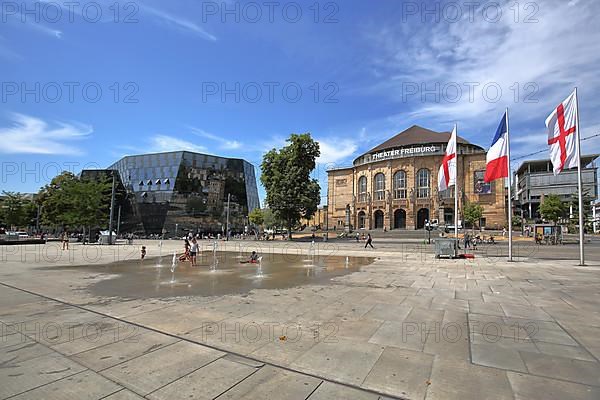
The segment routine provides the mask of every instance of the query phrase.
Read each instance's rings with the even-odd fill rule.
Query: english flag
[[[563,169],[573,168],[578,166],[579,153],[577,143],[577,136],[578,132],[576,124],[578,111],[576,101],[576,93],[575,91],[553,111],[546,120],[546,124],[548,131],[548,144],[550,147],[550,156],[553,166],[554,175],[558,175]]]
[[[457,129],[455,125],[449,141],[447,145],[445,154],[440,167],[438,175],[438,191],[443,191],[456,184],[457,170],[456,154],[457,150],[456,140],[457,134]]]
[[[508,159],[509,150],[507,122],[507,114],[505,113],[498,127],[491,146],[486,155],[486,169],[484,177],[484,181],[488,183],[498,179],[508,177],[509,172],[508,165],[509,160]]]

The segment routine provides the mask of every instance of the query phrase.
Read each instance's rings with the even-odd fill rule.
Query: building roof
[[[448,143],[452,132],[436,132],[413,124],[413,126],[398,134],[367,152],[367,154],[392,148],[414,145],[446,143]],[[457,142],[463,144],[472,144],[459,136],[457,138]]]
[[[535,168],[545,167],[549,163],[551,162],[550,159],[540,159],[536,160],[528,160],[523,162],[518,169],[516,173],[520,175],[525,172],[528,166],[531,166]],[[592,154],[588,155],[582,155],[581,160],[581,164],[583,168],[587,167],[590,164],[596,160],[600,155],[600,154]],[[531,173],[540,172],[541,171],[535,171]],[[552,170],[549,171],[552,172]]]

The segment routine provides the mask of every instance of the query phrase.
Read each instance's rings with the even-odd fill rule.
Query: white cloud
[[[600,2],[594,1],[583,2],[550,0],[539,6],[534,16],[538,23],[525,23],[524,19],[531,13],[532,9],[523,10],[523,3],[519,3],[521,13],[517,23],[511,7],[514,2],[507,0],[502,3],[503,16],[495,23],[484,20],[480,7],[471,23],[466,12],[460,22],[422,23],[419,15],[408,19],[409,23],[394,23],[371,31],[368,36],[374,48],[373,64],[381,78],[369,88],[370,93],[388,95],[409,110],[395,117],[402,121],[427,120],[431,124],[449,124],[457,119],[462,126],[472,130],[496,124],[506,106],[511,107],[511,120],[520,123],[525,121],[539,124],[540,133],[544,128],[543,121],[552,109],[571,92],[574,86],[579,85],[582,106],[593,110],[600,102],[595,95],[600,87],[600,77],[597,73],[597,66],[600,61],[600,31],[596,27],[595,17],[600,11]],[[437,101],[430,95],[423,101],[420,94],[403,98],[402,93],[408,83],[424,84],[429,89],[455,83],[463,87],[462,97],[456,102],[448,101],[453,92]],[[495,103],[483,98],[482,87],[486,84],[497,84],[502,90],[502,98]],[[469,100],[466,82],[477,82],[474,101]],[[589,112],[589,120],[583,120],[582,124],[599,122]],[[527,95],[534,91],[535,102],[525,102]],[[516,82],[520,91],[515,100]],[[495,93],[490,89],[489,98]],[[530,82],[538,86],[527,86]]]
[[[48,35],[54,37],[58,39],[62,39],[63,33],[61,30],[53,29],[45,26],[38,23],[29,23],[26,25],[30,27],[33,29],[46,35]]]
[[[49,154],[78,155],[84,152],[78,147],[71,145],[70,142],[81,140],[89,136],[93,131],[92,126],[75,123],[54,122],[55,127],[50,127],[48,123],[38,118],[16,113],[12,113],[11,118],[13,125],[9,127],[0,128],[0,142],[3,144],[0,147],[0,153],[13,154]]]
[[[317,159],[317,163],[333,166],[340,166],[341,164],[348,165],[350,156],[351,158],[356,152],[358,148],[357,142],[347,139],[326,138],[328,139],[317,139],[320,146],[321,156]]]
[[[216,142],[220,143],[220,148],[224,150],[236,150],[242,148],[242,143],[236,140],[227,139],[221,136],[204,131],[204,130],[192,127],[188,128],[196,135]]]
[[[159,20],[167,25],[172,26],[199,36],[206,40],[212,41],[216,41],[217,37],[211,34],[195,23],[184,18],[167,13],[163,10],[146,5],[140,4],[140,9],[158,18]]]
[[[206,153],[207,151],[206,147],[198,145],[189,141],[183,140],[182,139],[166,135],[154,135],[150,140],[150,152],[159,152],[182,151],[188,151],[195,152]]]
[[[58,39],[62,39],[63,33],[61,30],[51,28],[47,26],[40,23],[39,20],[43,20],[43,18],[37,18],[40,16],[30,14],[26,15],[23,15],[23,10],[18,9],[19,12],[11,13],[7,13],[3,18],[3,23],[10,21],[15,25],[20,25],[29,28],[46,35],[54,37]],[[12,17],[10,19],[6,18],[6,16]],[[21,6],[25,7],[24,2]]]

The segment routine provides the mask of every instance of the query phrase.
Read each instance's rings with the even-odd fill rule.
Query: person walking
[[[365,246],[366,249],[368,245],[369,246],[374,249],[374,246],[372,244],[372,238],[370,233],[368,233]]]

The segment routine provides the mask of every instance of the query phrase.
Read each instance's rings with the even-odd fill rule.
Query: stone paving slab
[[[50,346],[55,350],[67,356],[76,354],[121,341],[122,339],[128,343],[136,340],[138,328],[129,324],[105,318],[101,318],[101,323],[86,325],[83,329],[81,336],[56,345]]]
[[[250,356],[258,358],[279,365],[289,366],[295,361],[314,347],[318,342],[310,333],[306,333],[289,338],[274,338],[273,340],[269,340],[265,345],[260,347],[251,353]]]
[[[431,374],[434,356],[419,352],[388,347],[383,352],[375,364],[362,384],[362,387],[382,393],[394,393],[412,399],[424,399],[427,391],[429,381]]]
[[[492,343],[485,343],[479,344],[471,343],[471,359],[474,364],[491,367],[528,373],[528,371],[526,366],[520,355],[519,351],[496,344]]]
[[[12,398],[16,400],[34,399],[55,400],[95,400],[103,398],[123,389],[122,387],[92,371],[85,371],[32,390]]]
[[[549,398],[560,399],[596,400],[600,398],[600,388],[567,382],[560,380],[548,379],[530,375],[508,372],[508,378],[515,395],[515,400],[548,400]]]
[[[150,331],[138,330],[136,335],[123,338],[116,342],[72,355],[71,358],[77,362],[95,371],[100,371],[144,355],[180,340],[163,334]]]
[[[131,390],[144,396],[222,357],[226,353],[186,342],[178,342],[102,371],[102,374],[119,383]]]
[[[437,356],[435,357],[426,400],[513,400],[513,393],[506,372],[499,369],[481,367],[475,366],[467,362],[454,360],[447,360]]]
[[[539,342],[535,342],[535,344],[540,353],[552,356],[558,356],[587,361],[596,362],[596,360],[593,355],[588,352],[585,348],[578,346],[568,346],[549,343]]]
[[[52,353],[22,362],[14,363],[9,362],[2,365],[0,369],[0,399],[4,399],[24,392],[66,377],[76,374],[85,370],[82,366],[68,359],[57,353]]]
[[[270,399],[295,399],[306,399],[319,385],[322,381],[316,378],[284,370],[270,366],[265,366],[215,399],[221,400],[230,399],[259,400]]]
[[[392,307],[388,304],[381,304],[379,303],[374,305],[370,311],[365,314],[364,318],[385,321],[397,321],[401,322],[405,320],[409,315],[413,309],[413,306],[404,305],[400,305]]]
[[[48,312],[57,311],[61,309],[62,304],[48,300],[42,300],[40,301],[29,302],[15,305],[0,306],[0,321],[7,324],[19,323],[25,321],[27,321],[38,318]]]
[[[360,385],[364,380],[377,361],[384,349],[382,346],[369,343],[359,343],[340,339],[335,342],[320,342],[291,364],[292,367],[301,371],[356,385]]]
[[[4,365],[17,364],[45,355],[55,353],[52,349],[39,343],[32,341],[29,341],[11,346],[3,347],[0,351],[0,366]]]
[[[573,382],[591,385],[600,386],[600,364],[596,362],[592,362],[575,359],[525,352],[520,353],[530,373],[537,375],[542,376],[565,380]]]
[[[370,393],[357,390],[341,385],[328,382],[323,382],[310,396],[307,400],[338,400],[342,399],[355,400],[377,400],[382,398],[380,396]]]
[[[102,400],[144,400],[144,397],[138,395],[126,389],[122,389],[122,390],[113,394],[103,398]]]
[[[417,351],[422,351],[428,336],[427,331],[423,330],[423,326],[419,323],[414,322],[408,323],[393,321],[384,321],[383,323],[375,333],[369,340],[368,343],[384,346],[392,346],[405,349]]]
[[[152,400],[167,400],[178,398],[206,400],[211,400],[217,397],[257,371],[258,369],[247,365],[222,359],[217,360],[187,375],[180,379],[157,390],[146,397]]]

